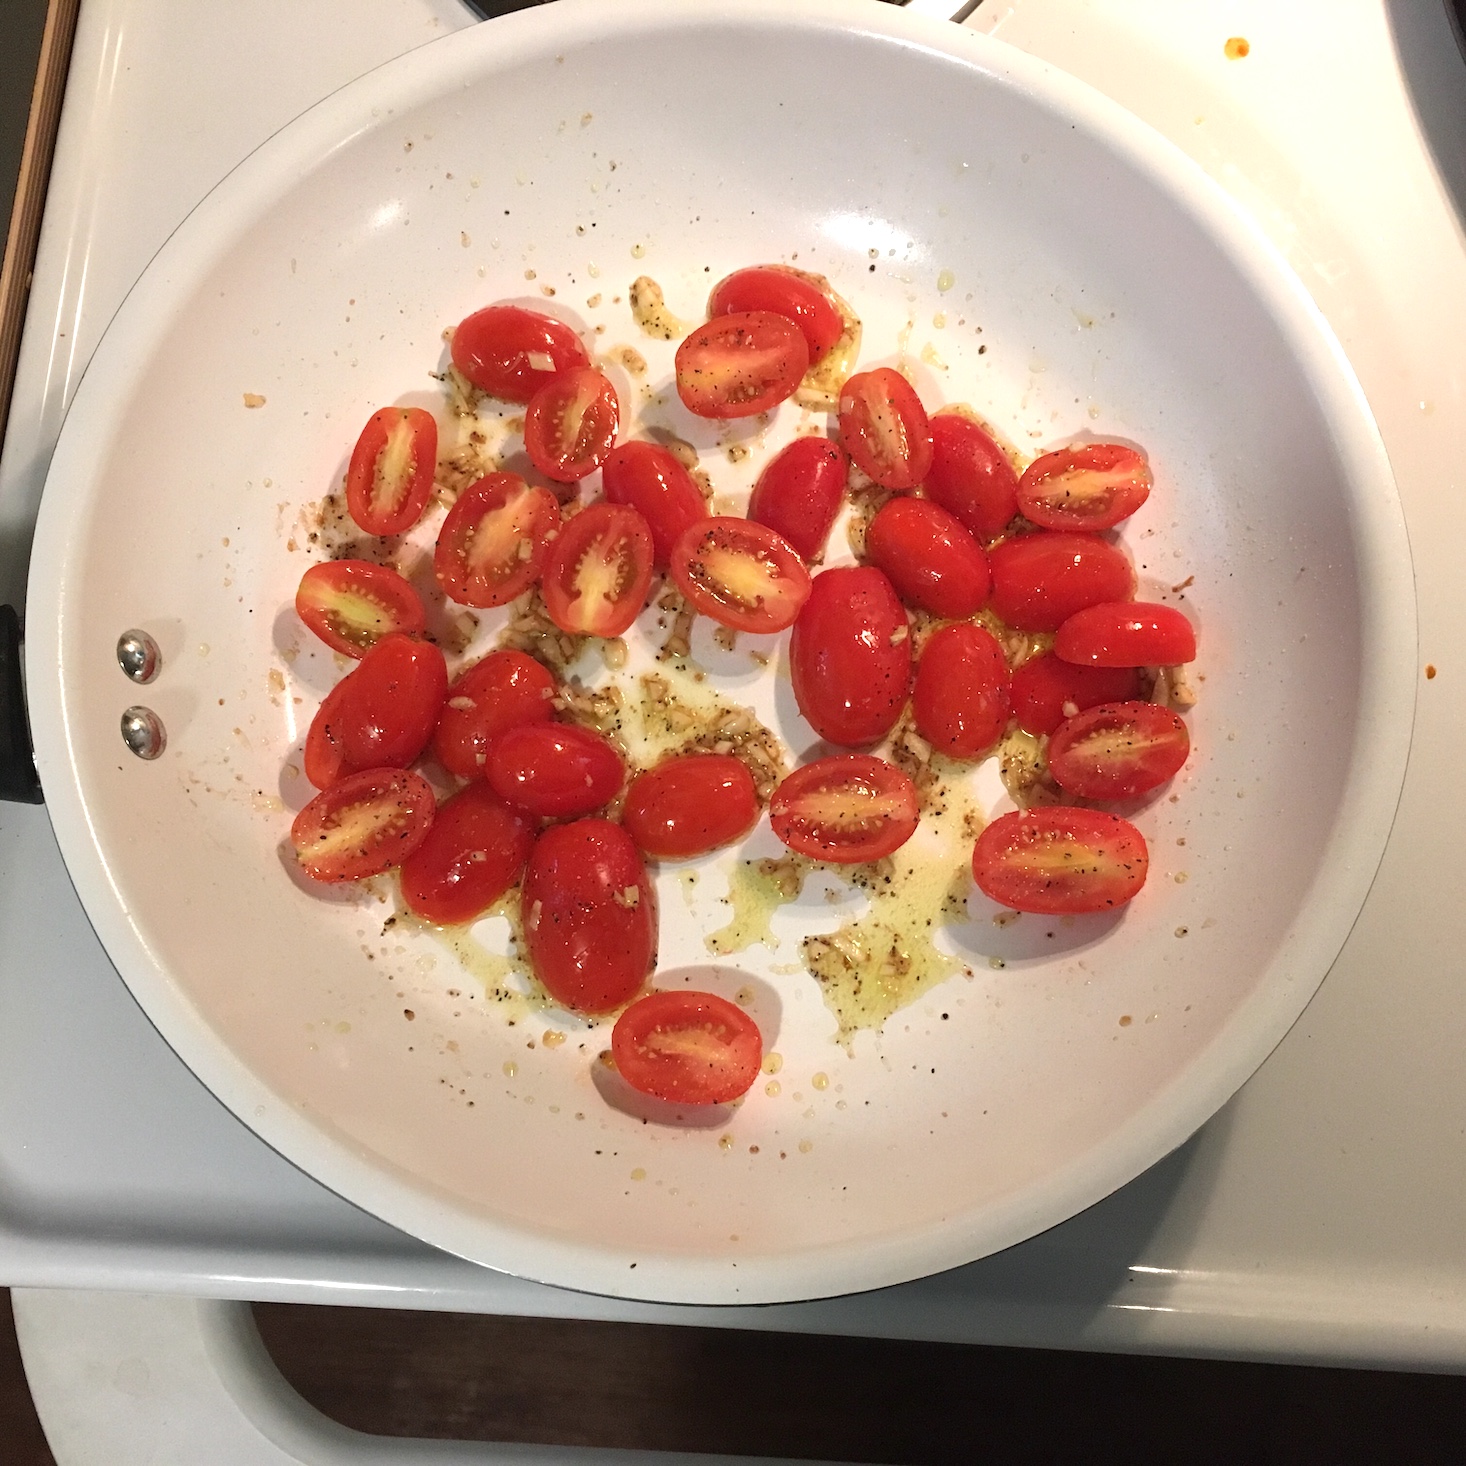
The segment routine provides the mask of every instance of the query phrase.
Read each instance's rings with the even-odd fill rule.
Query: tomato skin
[[[809,280],[790,270],[776,266],[753,266],[736,271],[719,282],[710,295],[707,307],[709,317],[758,311],[775,313],[791,320],[798,326],[807,343],[810,365],[818,362],[839,340],[844,330],[844,323],[838,310],[828,296]]]
[[[1018,726],[1034,736],[1052,733],[1066,719],[1066,704],[1078,712],[1102,703],[1131,701],[1139,697],[1141,689],[1138,669],[1081,666],[1063,661],[1050,653],[1042,653],[1029,658],[1012,673],[1011,697]]]
[[[976,538],[986,543],[1001,535],[1017,512],[1018,476],[1005,452],[979,424],[957,412],[938,412],[930,420],[934,454],[923,484],[926,496],[955,516]]]
[[[604,497],[611,503],[629,505],[642,515],[652,535],[654,567],[665,570],[674,544],[683,531],[708,516],[707,504],[688,470],[668,449],[653,443],[632,439],[614,448],[601,468]]]
[[[939,752],[958,759],[975,759],[989,751],[1005,733],[1011,716],[1010,673],[1002,648],[994,637],[982,627],[969,623],[958,623],[941,628],[925,642],[917,668],[913,696],[913,710],[918,733]]]
[[[1026,467],[1018,486],[1018,507],[1030,521],[1048,529],[1093,532],[1109,529],[1134,513],[1148,498],[1153,481],[1149,466],[1142,454],[1127,445],[1112,443],[1086,443],[1044,454]]]
[[[1189,754],[1190,742],[1186,724],[1173,710],[1143,700],[1098,705],[1066,720],[1052,735],[1046,754],[1054,780],[1069,793],[1084,799],[1115,800],[1132,798],[1158,788],[1180,771]]]
[[[767,526],[736,516],[709,517],[685,531],[673,548],[669,566],[671,576],[684,597],[699,612],[732,629],[754,633],[773,633],[793,625],[810,593],[811,578],[801,559],[783,538]]]
[[[312,879],[326,883],[354,881],[382,873],[406,860],[426,839],[433,821],[436,803],[431,786],[417,774],[403,769],[372,769],[351,775],[316,796],[299,812],[292,824],[291,839],[301,870]]]
[[[975,842],[972,873],[979,888],[993,900],[1016,910],[1051,915],[1106,911],[1125,904],[1142,889],[1148,870],[1148,851],[1142,835],[1129,821],[1102,811],[1055,805],[1007,813],[988,825]]]
[[[439,926],[470,922],[492,906],[516,880],[528,859],[536,837],[533,819],[508,807],[482,782],[474,782],[441,804],[425,840],[401,865],[400,880],[404,901],[412,913]]]
[[[589,355],[573,328],[549,316],[517,306],[497,304],[468,315],[454,330],[450,351],[454,366],[475,386],[497,399],[526,404],[556,373],[589,366]]]
[[[451,773],[468,780],[482,777],[490,744],[498,735],[517,725],[549,721],[553,711],[552,699],[556,689],[555,678],[541,663],[521,651],[506,648],[495,650],[457,676],[449,688],[430,746],[434,757]]]
[[[657,919],[653,889],[632,840],[620,826],[602,819],[589,818],[547,828],[535,843],[521,887],[521,908],[527,947],[534,973],[554,1000],[579,1012],[598,1013],[615,1009],[635,995],[648,976],[656,951]]]
[[[601,500],[591,504],[566,522],[551,547],[542,571],[542,591],[550,620],[569,634],[617,637],[629,628],[645,605],[653,571],[653,539],[644,517],[631,507]]]
[[[850,459],[841,446],[821,437],[804,436],[793,440],[763,467],[750,497],[747,518],[770,528],[783,537],[808,564],[820,558],[844,497]]]
[[[526,408],[524,438],[527,453],[537,469],[555,482],[575,483],[601,467],[614,446],[620,420],[620,405],[613,385],[605,375],[588,366],[559,373],[536,392]]]
[[[794,393],[809,366],[809,347],[799,326],[784,316],[767,311],[751,311],[719,316],[693,331],[677,348],[675,359],[676,387],[683,404],[696,415],[717,419],[747,417],[771,409]]]
[[[537,579],[560,521],[559,505],[548,489],[528,485],[516,474],[493,472],[461,492],[441,527],[434,553],[434,573],[446,595],[461,604],[481,608],[505,605],[527,590]]]
[[[922,483],[932,465],[933,447],[930,421],[914,389],[901,374],[892,368],[882,367],[850,377],[840,391],[838,420],[841,442],[859,468],[880,486],[895,490],[910,490]]]
[[[987,601],[991,585],[987,557],[980,543],[947,511],[927,500],[899,497],[886,502],[868,526],[865,543],[867,559],[886,573],[903,602],[950,620],[973,616]]]
[[[702,855],[737,841],[751,830],[758,819],[759,805],[752,776],[746,766],[731,754],[693,753],[673,756],[632,779],[622,809],[621,821],[641,851],[652,858],[681,859]]]
[[[1134,593],[1137,580],[1129,560],[1118,547],[1093,535],[1041,531],[1005,539],[989,551],[989,566],[992,578],[991,608],[1006,624],[1022,631],[1055,632],[1073,613],[1100,602],[1128,600]]]
[[[919,824],[919,804],[914,784],[902,770],[880,758],[861,754],[838,754],[796,768],[775,790],[770,800],[770,821],[774,834],[791,850],[816,859],[843,864],[870,862],[891,854],[908,840]]]
[[[911,647],[906,613],[884,573],[872,566],[830,568],[818,574],[791,635],[790,656],[793,686],[800,711],[821,738],[844,747],[864,747],[879,741],[895,724],[907,701],[911,677]]]
[[[374,412],[360,436],[351,457],[347,477],[347,508],[354,522],[368,534],[385,536],[403,533],[419,520],[432,492],[436,467],[438,432],[436,420],[425,409],[388,407]]]
[[[1059,628],[1054,642],[1055,655],[1068,662],[1109,667],[1173,666],[1195,660],[1196,640],[1194,628],[1181,612],[1165,604],[1144,602],[1110,602],[1090,606],[1069,617]]]
[[[576,818],[599,810],[620,790],[625,771],[622,759],[610,742],[594,731],[575,725],[536,721],[508,729],[490,744],[485,781],[504,802],[534,815],[549,818]]]
[[[408,581],[392,568],[364,560],[344,559],[314,564],[303,575],[295,596],[295,610],[307,627],[331,649],[357,659],[384,637],[394,632],[414,634],[424,631],[427,619],[420,597]]]
[[[674,1103],[706,1105],[727,1103],[746,1093],[759,1075],[763,1056],[762,1036],[753,1020],[738,1007],[714,994],[690,990],[652,992],[633,1003],[619,1016],[613,1029],[611,1048],[617,1071],[634,1090]]]

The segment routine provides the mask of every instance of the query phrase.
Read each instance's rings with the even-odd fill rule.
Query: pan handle
[[[43,796],[34,763],[25,706],[20,643],[20,624],[16,612],[8,605],[0,605],[0,800],[41,804]]]

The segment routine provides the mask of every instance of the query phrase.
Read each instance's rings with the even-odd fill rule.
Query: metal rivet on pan
[[[138,629],[130,629],[122,634],[117,643],[116,653],[118,662],[124,673],[135,682],[143,684],[151,682],[157,675],[161,665],[161,654],[155,639],[145,631]]]
[[[154,711],[144,706],[135,705],[125,710],[121,719],[121,728],[123,740],[130,751],[138,757],[147,760],[153,760],[160,756],[166,746],[166,733],[162,722]]]

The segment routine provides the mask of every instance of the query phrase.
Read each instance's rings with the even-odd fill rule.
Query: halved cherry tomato
[[[528,589],[539,575],[551,542],[560,525],[559,506],[550,491],[540,486],[531,487],[516,474],[493,472],[460,493],[440,531],[434,553],[434,572],[445,593],[460,604],[482,608],[507,604]]]
[[[1134,594],[1136,581],[1132,565],[1122,550],[1105,540],[1092,535],[1043,531],[1004,539],[987,553],[992,582],[990,609],[1009,625],[1021,631],[1053,632],[1077,611],[1100,602],[1125,600]]]
[[[1067,717],[1101,703],[1127,701],[1138,698],[1141,690],[1138,669],[1081,666],[1066,662],[1049,653],[1042,653],[1031,657],[1013,672],[1011,694],[1014,711],[1019,727],[1035,736],[1053,732]]]
[[[1054,645],[1055,655],[1068,662],[1110,667],[1171,666],[1193,661],[1196,654],[1195,629],[1181,612],[1166,604],[1142,602],[1115,602],[1089,606],[1069,617],[1058,629]]]
[[[709,318],[749,312],[772,312],[794,321],[799,327],[807,342],[810,365],[817,362],[840,340],[845,324],[831,299],[809,279],[785,266],[748,266],[724,278],[710,294],[707,309]]]
[[[532,970],[554,1000],[580,1012],[597,1013],[613,1010],[634,996],[651,971],[657,944],[657,918],[653,888],[631,838],[620,826],[601,819],[589,818],[547,828],[535,843],[521,887],[521,915]]]
[[[764,524],[782,536],[808,564],[821,556],[844,497],[849,465],[848,456],[840,446],[822,437],[805,436],[796,438],[770,460],[759,475],[748,504],[748,519]]]
[[[620,408],[613,384],[601,373],[589,367],[561,372],[537,391],[526,408],[524,436],[526,450],[535,468],[557,482],[577,482],[601,466],[613,448],[619,426]]]
[[[468,923],[483,913],[517,880],[534,846],[535,828],[532,818],[505,805],[484,783],[475,781],[441,805],[424,842],[401,864],[400,879],[404,901],[411,912],[437,925]]]
[[[1128,821],[1105,812],[1066,806],[1040,806],[1005,814],[987,826],[975,842],[972,873],[979,888],[993,900],[1016,910],[1044,914],[1076,914],[1113,909],[1131,900],[1144,885],[1148,869],[1148,851],[1142,834]]]
[[[628,505],[644,516],[652,537],[655,568],[666,569],[674,543],[684,530],[708,516],[708,506],[687,468],[667,449],[655,443],[633,440],[615,446],[602,467],[603,496],[611,503]]]
[[[654,992],[636,1001],[621,1014],[613,1028],[611,1048],[618,1072],[634,1090],[674,1103],[708,1105],[730,1102],[745,1093],[757,1079],[762,1063],[762,1037],[753,1019],[729,1001],[710,993],[688,990]]]
[[[712,516],[686,530],[673,547],[669,570],[679,590],[696,610],[733,629],[755,633],[775,633],[793,624],[810,592],[810,574],[790,545],[772,529],[748,519]]]
[[[490,746],[485,774],[488,785],[507,803],[537,816],[552,818],[582,817],[602,808],[619,791],[625,774],[623,759],[607,739],[590,729],[569,724],[536,721],[505,730]]]
[[[902,601],[947,619],[962,619],[974,615],[987,601],[991,585],[987,556],[979,542],[947,511],[927,500],[897,496],[885,503],[868,526],[865,543],[867,559],[887,574]]]
[[[333,650],[357,659],[385,636],[394,632],[413,634],[425,630],[426,618],[421,600],[409,582],[391,567],[357,559],[345,559],[314,564],[303,575],[295,596],[296,611],[307,627]]]
[[[910,689],[911,651],[907,616],[885,573],[868,566],[830,568],[816,576],[808,599],[795,624],[789,645],[793,687],[801,713],[822,738],[841,746],[860,747],[878,742],[894,726],[906,703]]]
[[[498,648],[464,671],[450,685],[431,744],[432,753],[448,771],[462,778],[474,779],[483,776],[490,742],[511,727],[550,720],[556,683],[552,674],[540,663],[520,650]]]
[[[634,508],[601,500],[589,506],[566,522],[550,551],[542,572],[542,590],[548,615],[559,628],[570,633],[616,638],[629,628],[645,605],[653,570],[653,540],[645,519]]]
[[[841,442],[856,464],[879,486],[896,490],[912,489],[924,481],[932,462],[933,444],[929,419],[915,390],[898,371],[884,367],[851,376],[841,389],[838,413]]]
[[[500,304],[490,306],[466,317],[454,331],[451,346],[452,363],[474,385],[495,398],[526,404],[558,372],[589,366],[589,356],[575,331],[569,325],[539,312],[512,305]]]
[[[1011,715],[1010,672],[1001,646],[987,630],[969,622],[942,627],[925,642],[917,668],[913,697],[913,710],[917,731],[936,750],[953,758],[974,759],[990,751],[1006,730]]]
[[[330,883],[358,880],[382,873],[406,860],[426,839],[434,818],[435,800],[431,786],[418,774],[403,769],[371,769],[352,775],[314,797],[292,822],[291,839],[301,869],[314,880]]]
[[[352,453],[347,476],[347,508],[357,526],[372,535],[397,535],[411,528],[421,516],[433,489],[438,437],[436,420],[424,409],[388,407],[377,411],[369,420]]]
[[[934,454],[923,484],[926,495],[957,518],[977,538],[987,543],[1003,532],[1017,512],[1018,477],[1006,453],[980,425],[957,411],[941,411],[930,418]]]
[[[622,823],[643,852],[655,858],[681,859],[703,854],[732,843],[748,833],[758,819],[759,807],[753,779],[747,767],[732,754],[692,753],[673,756],[635,777],[628,788],[621,815]]]
[[[1138,509],[1148,496],[1154,480],[1143,454],[1126,445],[1111,443],[1086,443],[1045,454],[1026,467],[1018,486],[1018,507],[1031,522],[1049,529],[1096,532],[1113,527]]]
[[[795,392],[809,364],[809,347],[799,327],[786,317],[767,311],[752,311],[720,316],[697,328],[679,346],[675,355],[676,386],[680,398],[690,411],[700,416],[718,419],[752,416],[776,406]]]
[[[1052,735],[1047,752],[1049,768],[1056,782],[1069,793],[1087,799],[1112,800],[1131,798],[1158,788],[1180,770],[1189,755],[1190,744],[1187,726],[1173,710],[1143,700],[1099,705],[1066,720]]]
[[[892,853],[908,840],[919,824],[919,805],[914,783],[901,769],[873,755],[841,754],[820,759],[796,769],[779,784],[770,800],[770,821],[774,834],[793,851],[820,860],[846,864],[874,861]]]

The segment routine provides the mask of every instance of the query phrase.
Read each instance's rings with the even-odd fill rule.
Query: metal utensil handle
[[[0,605],[0,799],[12,802],[41,803],[43,796],[34,763],[25,706],[20,645],[20,627],[18,615],[10,605]]]

